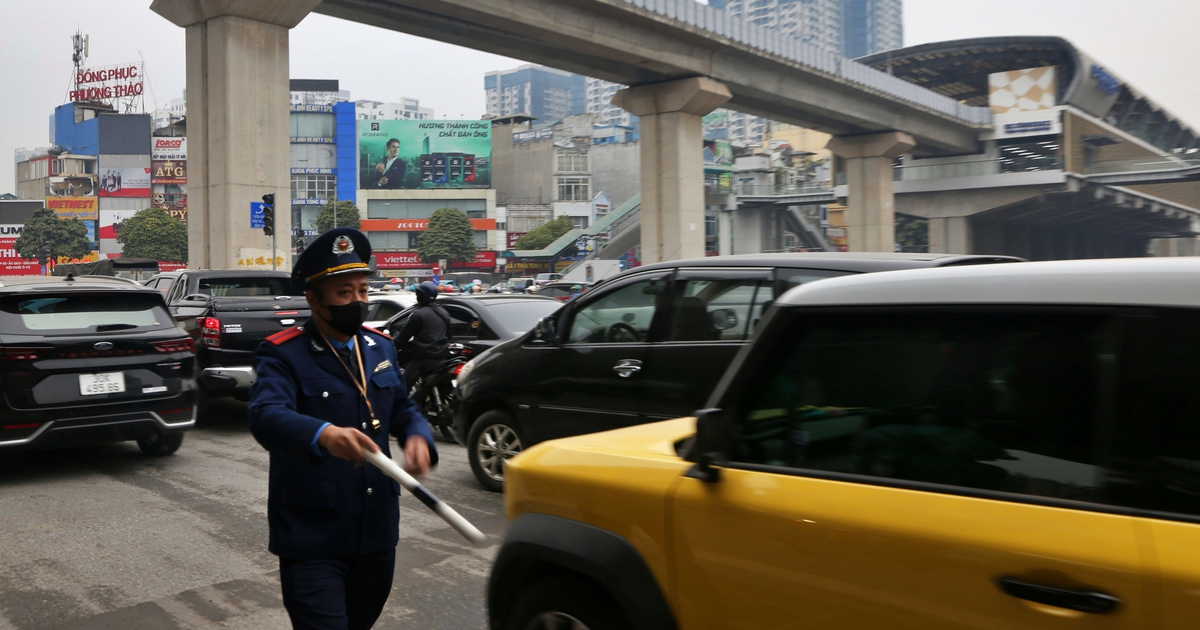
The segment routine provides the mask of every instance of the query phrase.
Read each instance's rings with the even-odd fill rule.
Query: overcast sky
[[[48,145],[49,119],[54,107],[65,102],[72,72],[70,37],[78,27],[90,36],[90,67],[145,60],[147,111],[180,96],[185,85],[184,32],[148,9],[149,0],[55,0],[52,4],[13,0],[0,0],[0,13],[5,29],[0,51],[0,192],[15,192],[13,154],[16,148]],[[1194,127],[1200,127],[1200,79],[1188,68],[1196,56],[1195,28],[1200,22],[1200,1],[1185,0],[904,0],[905,44],[994,35],[1056,35],[1066,37],[1115,74]],[[483,112],[483,72],[519,65],[514,60],[313,14],[291,32],[291,77],[337,79],[353,98],[393,102],[402,96],[417,98],[440,118],[478,118]],[[382,57],[365,51],[387,51]]]

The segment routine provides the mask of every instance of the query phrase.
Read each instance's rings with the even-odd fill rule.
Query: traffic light
[[[262,207],[263,215],[263,231],[265,236],[272,236],[274,232],[274,215],[275,211],[274,204],[274,193],[269,193],[262,196],[264,204]]]

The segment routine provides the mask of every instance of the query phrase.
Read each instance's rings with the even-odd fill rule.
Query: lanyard
[[[366,380],[361,351],[361,345],[355,336],[354,348],[356,357],[358,361],[359,373],[359,378],[355,378],[354,373],[342,358],[328,338],[322,332],[318,331],[331,349],[334,350],[334,355],[347,372],[353,382],[362,395],[368,408],[371,418],[370,424],[373,431],[378,432],[381,427],[381,422],[374,413],[372,404],[367,394]]]

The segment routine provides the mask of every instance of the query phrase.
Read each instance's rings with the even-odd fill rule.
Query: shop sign
[[[528,232],[513,232],[509,231],[511,232],[507,232],[506,243],[506,248],[510,250],[515,249],[515,244],[520,238],[524,236]]]
[[[477,251],[475,257],[472,261],[462,262],[450,262],[449,269],[470,268],[488,268],[495,267],[496,263],[496,251]]]
[[[363,231],[425,231],[428,227],[429,219],[362,219],[359,228]],[[474,230],[494,230],[497,222],[493,219],[469,219]]]
[[[405,269],[430,268],[434,265],[421,261],[418,253],[414,251],[409,251],[405,252],[374,252],[377,269]]]
[[[182,137],[154,137],[152,142],[151,157],[152,160],[186,160],[187,149],[186,138]]]
[[[75,89],[69,91],[69,100],[74,101],[108,101],[138,96],[142,95],[144,89],[140,64],[128,64],[101,68],[80,70],[75,73]]]
[[[187,184],[186,161],[177,161],[173,160],[161,161],[156,160],[151,162],[151,184]]]
[[[69,219],[76,218],[86,220],[96,220],[98,216],[98,201],[96,197],[47,197],[44,206],[54,211],[59,219]]]
[[[32,275],[40,273],[40,265],[36,259],[23,259],[18,256],[15,247],[15,243],[22,229],[22,225],[0,225],[0,275]]]

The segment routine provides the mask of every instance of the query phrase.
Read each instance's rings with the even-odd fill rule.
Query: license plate
[[[113,373],[93,374],[80,374],[79,377],[81,395],[87,396],[94,395],[116,393],[120,393],[125,391],[124,373],[120,372]]]

